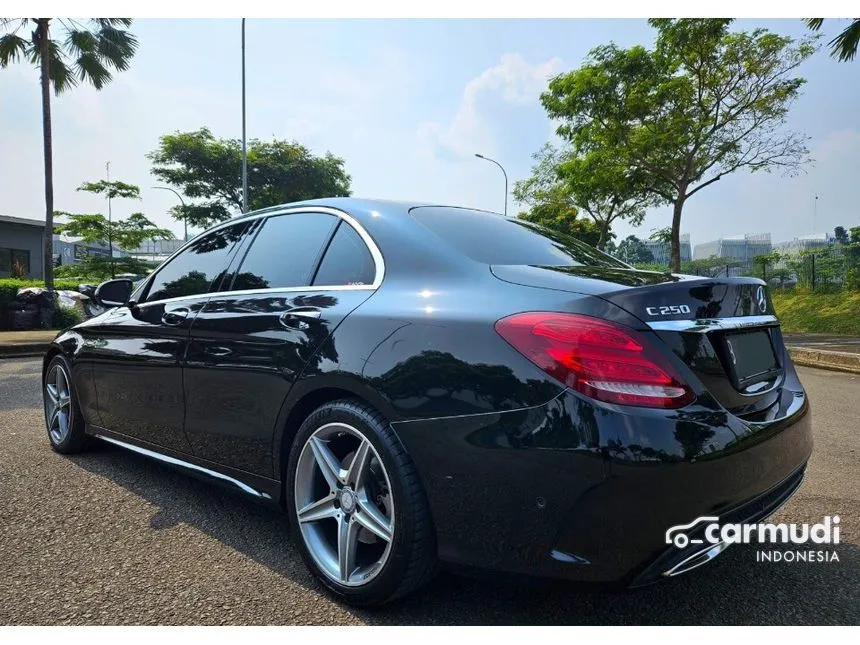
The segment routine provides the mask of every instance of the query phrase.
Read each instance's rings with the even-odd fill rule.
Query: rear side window
[[[298,213],[269,217],[253,241],[238,270],[231,290],[241,290],[309,286],[314,267],[339,218],[333,215],[322,213]]]
[[[435,207],[419,207],[411,211],[412,216],[447,243],[475,261],[493,265],[584,266],[627,268],[625,264],[598,250],[573,238],[520,219],[467,209]]]
[[[375,274],[375,265],[371,254],[363,240],[356,230],[345,222],[341,222],[324,256],[314,280],[314,285],[330,286],[343,285],[370,285],[374,282]]]

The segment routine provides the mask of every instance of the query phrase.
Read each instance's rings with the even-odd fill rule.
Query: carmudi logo
[[[807,523],[776,524],[768,523],[749,524],[733,523],[720,524],[717,516],[703,516],[687,524],[673,526],[666,531],[665,542],[681,549],[697,544],[721,545],[723,547],[733,544],[748,544],[752,543],[772,545],[783,544],[809,544],[830,546],[840,544],[840,516],[824,516],[822,522],[811,525]],[[775,549],[771,550],[761,549],[756,553],[756,560],[760,562],[800,561],[805,562],[839,562],[838,553],[833,549],[804,550],[790,551]]]

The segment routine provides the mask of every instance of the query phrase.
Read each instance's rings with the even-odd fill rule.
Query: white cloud
[[[484,71],[465,86],[457,113],[448,124],[424,121],[419,124],[418,135],[425,152],[445,158],[460,158],[474,155],[475,150],[482,150],[489,154],[494,152],[493,134],[488,122],[488,117],[481,109],[483,98],[488,95],[500,98],[503,102],[515,105],[533,107],[541,91],[545,90],[548,78],[557,73],[562,61],[555,57],[544,62],[532,65],[525,61],[519,53],[505,53],[498,64]]]

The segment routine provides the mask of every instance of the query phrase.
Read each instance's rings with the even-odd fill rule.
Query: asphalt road
[[[44,432],[39,385],[39,363],[36,359],[0,360],[0,624],[799,624],[860,624],[860,430],[860,377],[802,367],[801,376],[814,404],[816,448],[806,480],[798,494],[776,515],[781,521],[818,522],[824,514],[841,515],[842,543],[837,548],[839,563],[756,563],[753,547],[733,546],[708,566],[662,584],[631,592],[610,593],[576,589],[563,585],[488,582],[443,574],[424,591],[378,611],[360,611],[335,603],[322,593],[305,570],[296,548],[291,544],[285,515],[117,448],[108,447],[70,458],[51,452]]]

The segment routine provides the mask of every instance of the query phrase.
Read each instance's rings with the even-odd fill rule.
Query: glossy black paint
[[[687,304],[693,314],[666,318],[750,316],[770,312],[753,309],[760,281],[749,279],[710,280],[608,267],[489,266],[466,258],[411,218],[409,204],[334,198],[292,206],[339,208],[365,229],[383,254],[385,270],[381,285],[345,289],[305,288],[228,290],[260,222],[254,219],[235,236],[221,272],[205,294],[145,303],[146,283],[134,292],[131,306],[119,307],[60,334],[50,350],[68,355],[89,431],[135,444],[233,477],[277,500],[287,493],[280,482],[293,437],[304,417],[323,401],[356,396],[378,409],[391,423],[417,466],[431,505],[442,560],[451,563],[588,581],[629,582],[665,551],[665,529],[704,514],[723,514],[765,493],[805,465],[812,447],[809,406],[776,326],[767,328],[779,353],[781,370],[763,393],[739,393],[729,380],[721,333],[651,331],[644,307]],[[560,311],[589,315],[630,326],[665,344],[667,357],[696,393],[696,402],[680,410],[655,410],[598,403],[564,387],[507,344],[492,328],[495,320],[522,311]],[[289,241],[285,239],[283,256],[271,261],[289,261]],[[316,320],[294,315],[310,310],[320,313]]]
[[[336,365],[338,358],[336,347],[332,343],[317,351],[341,321],[371,294],[367,291],[348,291],[325,293],[275,292],[264,294],[214,295],[205,305],[195,319],[185,360],[184,383],[187,410],[185,431],[195,456],[257,474],[271,477],[274,473],[272,449],[279,409],[299,374],[305,369],[315,369],[310,363]],[[289,311],[314,310],[321,312],[320,318],[307,321],[299,317],[290,318]]]

